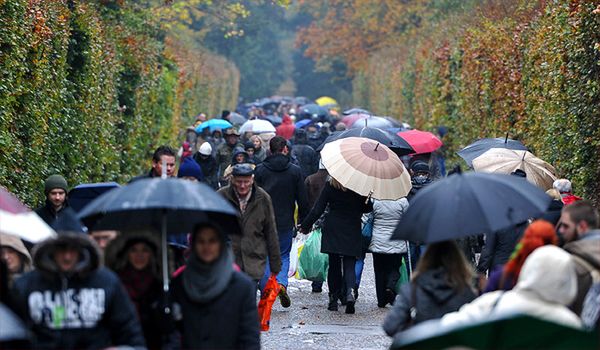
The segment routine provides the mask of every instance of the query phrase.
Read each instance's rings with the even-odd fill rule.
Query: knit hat
[[[572,190],[572,186],[571,182],[567,179],[556,179],[553,184],[553,188],[557,190],[561,193],[565,193],[573,191]]]
[[[247,152],[248,149],[252,149],[255,150],[256,148],[253,142],[251,141],[246,141],[244,144],[244,148]]]
[[[62,189],[66,192],[68,191],[68,186],[67,182],[63,176],[55,174],[48,177],[45,181],[45,192],[46,196],[50,191],[57,188]]]
[[[203,181],[203,174],[201,168],[197,162],[191,157],[185,157],[180,165],[178,172],[178,178],[187,177],[194,177],[199,181]]]
[[[204,142],[200,147],[199,149],[199,153],[202,155],[208,156],[211,155],[212,151],[212,147],[209,142]]]
[[[185,158],[191,156],[192,154],[191,146],[189,142],[188,141],[184,141],[182,145],[182,151],[181,158]]]
[[[410,165],[410,169],[411,169],[413,173],[421,173],[426,172],[424,173],[429,173],[430,171],[429,165],[425,162],[420,160],[416,160]]]
[[[249,176],[253,175],[254,171],[253,167],[249,164],[237,164],[232,167],[233,168],[232,173],[233,176]]]

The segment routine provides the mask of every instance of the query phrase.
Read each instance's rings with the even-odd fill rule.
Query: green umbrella
[[[597,333],[584,331],[525,315],[509,315],[483,322],[473,324],[463,327],[448,329],[440,328],[437,321],[424,323],[395,336],[391,349],[441,349],[460,346],[475,349],[599,349],[600,339]]]

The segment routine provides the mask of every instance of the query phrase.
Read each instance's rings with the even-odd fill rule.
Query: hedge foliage
[[[575,192],[600,204],[600,57],[600,0],[557,0],[534,2],[522,0],[490,1],[460,16],[452,16],[434,26],[420,28],[397,39],[397,43],[379,51],[371,56],[366,68],[360,71],[354,79],[354,101],[380,114],[396,116],[420,128],[433,130],[435,126],[444,125],[451,130],[445,142],[450,150],[459,150],[477,138],[509,136],[521,140],[537,155],[556,166],[560,176],[570,178],[574,184]],[[451,163],[464,165],[454,153],[449,155]]]
[[[111,1],[37,0],[0,0],[0,183],[32,207],[43,202],[43,181],[49,174],[60,173],[73,185],[84,182],[123,181],[142,172],[148,165],[150,156],[156,146],[163,143],[175,145],[178,133],[200,111],[215,114],[223,108],[236,105],[239,74],[234,65],[223,58],[184,44],[166,34],[147,11],[133,2]]]

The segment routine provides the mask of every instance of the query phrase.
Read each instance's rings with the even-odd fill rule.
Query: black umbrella
[[[178,179],[155,179],[140,180],[102,195],[88,205],[79,213],[79,217],[88,228],[92,230],[112,229],[117,230],[140,229],[152,227],[161,230],[163,261],[163,288],[168,292],[167,251],[167,232],[177,233],[184,232],[190,232],[196,224],[206,222],[216,222],[229,234],[241,234],[238,218],[238,211],[231,206],[225,199],[205,184]]]
[[[231,124],[235,126],[240,126],[244,124],[247,120],[245,117],[240,114],[234,112],[229,115],[228,119]]]
[[[343,115],[362,114],[366,114],[370,115],[373,114],[369,111],[365,109],[359,108],[352,108],[348,110],[347,110],[342,113]]]
[[[309,104],[302,106],[299,110],[299,115],[301,119],[314,118],[322,122],[326,121],[328,114],[327,109],[316,104]]]
[[[69,203],[70,207],[77,212],[84,208],[86,205],[99,196],[104,193],[120,186],[118,183],[112,182],[106,182],[104,183],[91,183],[81,184],[70,190],[68,195]]]
[[[26,326],[7,306],[0,302],[0,318],[2,325],[0,329],[0,348],[10,348],[9,344],[15,345],[20,344],[24,345],[28,343],[31,338],[31,334]]]
[[[365,137],[379,142],[390,148],[393,151],[400,156],[407,155],[415,152],[411,146],[402,138],[397,135],[382,129],[367,127],[361,128],[349,129],[342,132],[331,134],[317,149],[317,151],[321,151],[325,144],[342,138],[353,137]]]
[[[543,191],[523,178],[501,174],[477,173],[472,172],[463,174],[459,173],[438,181],[420,190],[411,202],[409,209],[402,217],[391,239],[430,243],[455,239],[475,234],[497,231],[523,222],[530,218],[535,217],[545,212],[549,206],[552,198]]]
[[[506,138],[488,138],[480,139],[469,145],[458,152],[457,153],[460,157],[464,159],[471,168],[472,166],[472,161],[476,158],[492,148],[505,148],[515,150],[527,150],[529,149],[519,141],[510,139]]]

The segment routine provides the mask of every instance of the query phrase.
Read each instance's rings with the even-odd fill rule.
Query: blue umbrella
[[[233,127],[232,126],[232,124],[226,120],[222,119],[211,119],[205,122],[204,122],[197,127],[196,127],[195,131],[199,134],[203,130],[208,127],[209,128],[211,133],[215,131],[217,129],[221,129],[221,130],[229,128]]]
[[[304,119],[295,123],[296,128],[303,128],[313,123],[311,119]]]
[[[69,202],[69,206],[76,212],[78,212],[86,206],[86,205],[99,196],[104,193],[120,186],[117,182],[106,182],[104,183],[93,183],[81,184],[70,190],[68,196]]]

